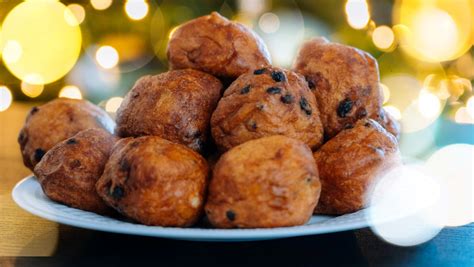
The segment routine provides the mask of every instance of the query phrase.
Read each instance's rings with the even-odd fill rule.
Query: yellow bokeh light
[[[390,98],[390,92],[389,87],[382,83],[379,83],[379,85],[381,89],[383,96],[383,104],[387,103]]]
[[[424,89],[420,91],[420,93],[418,101],[418,108],[420,112],[424,117],[429,118],[435,117],[438,116],[441,108],[440,100],[433,94]]]
[[[404,1],[398,0],[395,5],[393,14],[394,24],[399,24],[404,25],[403,31],[398,31],[402,49],[410,55],[420,60],[430,62],[438,62],[450,60],[457,58],[466,52],[470,48],[471,32],[470,25],[472,25],[470,10],[472,10],[472,0],[458,0],[454,6],[451,0],[440,0],[436,1],[416,0]]]
[[[13,98],[11,92],[8,87],[4,86],[0,86],[0,112],[7,110],[10,106],[12,102]]]
[[[2,54],[4,62],[7,64],[13,64],[19,61],[22,55],[23,51],[22,47],[18,41],[14,40],[9,40],[5,43]]]
[[[119,56],[117,50],[114,48],[110,46],[101,46],[96,52],[96,60],[98,64],[102,67],[106,69],[110,69],[114,67],[118,64],[119,60]]]
[[[140,20],[144,18],[147,14],[149,10],[149,8],[148,3],[147,3],[143,0],[127,0],[124,8],[127,15],[130,19],[135,20]]]
[[[78,87],[73,85],[67,85],[62,88],[59,93],[59,97],[63,98],[78,99],[82,99],[82,94]]]
[[[357,29],[363,29],[368,23],[370,19],[369,7],[368,6],[367,2],[364,0],[349,0],[346,2],[345,9],[346,17],[349,24],[352,28]]]
[[[38,96],[42,93],[44,89],[44,85],[40,84],[31,84],[25,81],[22,81],[21,84],[21,91],[27,96],[31,98],[34,98]]]
[[[66,21],[72,26],[75,26],[80,24],[84,21],[85,17],[86,14],[84,9],[81,5],[77,4],[71,4],[66,7],[68,8],[65,12],[65,17]]]
[[[112,2],[112,0],[90,0],[90,2],[93,8],[97,10],[104,10],[111,6]]]
[[[71,12],[64,5],[59,2],[51,1],[30,1],[20,3],[8,13],[3,23],[2,32],[2,37],[0,46],[3,51],[3,58],[6,66],[18,79],[23,80],[29,75],[33,73],[42,77],[43,83],[51,83],[63,77],[75,64],[80,54],[82,39],[80,28],[77,26],[71,26],[66,20],[64,16],[65,12]]]
[[[393,45],[395,40],[395,36],[393,30],[389,27],[384,25],[376,28],[372,34],[372,38],[374,45],[380,49],[385,50],[386,50],[390,49]]]
[[[389,105],[383,107],[385,111],[389,113],[391,116],[397,120],[401,120],[402,116],[400,111],[397,107]]]
[[[121,97],[112,97],[107,101],[105,106],[105,110],[110,113],[115,113],[120,106],[123,100],[123,98]]]

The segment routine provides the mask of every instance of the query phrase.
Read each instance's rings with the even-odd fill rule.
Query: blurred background
[[[437,147],[453,143],[474,143],[474,101],[472,90],[474,75],[474,52],[472,48],[474,37],[474,5],[472,0],[407,0],[403,1],[333,0],[280,1],[260,0],[213,1],[209,0],[167,0],[157,1],[135,0],[123,1],[103,0],[75,1],[31,0],[27,1],[2,1],[0,11],[1,32],[0,51],[3,60],[0,65],[0,111],[5,112],[16,102],[42,102],[58,97],[85,98],[101,106],[112,113],[118,108],[122,97],[141,75],[158,73],[167,70],[166,51],[167,42],[175,27],[190,19],[216,11],[253,29],[262,36],[269,48],[275,65],[290,67],[299,46],[307,39],[318,36],[324,36],[333,41],[357,47],[371,53],[379,62],[385,109],[403,124],[402,150],[405,156],[426,157]]]
[[[178,25],[191,19],[217,11],[228,18],[241,22],[256,31],[263,39],[271,52],[274,64],[290,68],[301,42],[322,35],[330,40],[363,49],[373,55],[378,61],[384,98],[384,108],[402,123],[401,151],[408,162],[421,160],[429,172],[411,168],[391,175],[395,177],[387,188],[379,187],[375,191],[391,197],[382,210],[374,215],[384,217],[387,211],[402,211],[434,198],[446,207],[435,205],[426,214],[387,226],[374,226],[373,230],[385,240],[397,245],[415,245],[429,240],[444,227],[466,225],[474,220],[474,173],[474,100],[472,88],[474,77],[474,2],[470,0],[285,0],[214,0],[130,0],[126,1],[108,0],[59,1],[53,0],[31,0],[27,1],[0,1],[0,178],[0,214],[7,214],[0,225],[0,255],[49,255],[54,252],[58,234],[58,225],[22,212],[11,200],[10,193],[14,185],[30,172],[22,165],[16,137],[29,109],[57,97],[80,98],[87,99],[114,115],[124,96],[140,76],[167,71],[166,48],[169,38]],[[429,223],[434,214],[441,216],[434,224]]]

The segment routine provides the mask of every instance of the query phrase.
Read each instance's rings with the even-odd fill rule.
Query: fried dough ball
[[[41,159],[46,152],[58,143],[74,135],[83,130],[91,128],[102,128],[112,133],[115,126],[114,122],[104,110],[85,100],[81,100],[62,98],[57,98],[41,106],[32,108],[27,117],[24,125],[19,134],[18,139],[25,166],[32,170]]]
[[[255,70],[239,77],[225,92],[211,118],[211,129],[213,138],[220,150],[227,150],[246,141],[272,135],[283,135],[303,141],[311,148],[317,148],[323,142],[323,131],[315,98],[302,77],[296,73],[276,67]]]
[[[101,214],[110,214],[114,211],[106,205],[96,192],[95,187],[97,181],[101,176],[108,158],[116,139],[109,133],[102,129],[92,128],[80,132],[72,137],[59,143],[47,152],[39,163],[34,167],[34,172],[40,183],[44,192],[50,199],[67,205],[76,208]]]
[[[210,185],[208,199],[204,209],[211,224],[220,228],[264,228],[300,225],[304,224],[309,220],[318,200],[321,189],[317,167],[308,146],[295,139],[277,135],[249,141],[233,148],[224,154],[219,160],[214,170]]]
[[[357,122],[353,128],[345,129],[322,146],[314,155],[317,164],[322,185],[322,190],[320,200],[315,213],[330,214],[342,214],[354,212],[365,207],[367,204],[365,200],[373,183],[377,180],[379,176],[400,163],[400,155],[396,138],[390,134],[374,120],[370,119],[362,119]]]
[[[104,201],[124,215],[143,224],[150,225],[183,227],[192,225],[198,220],[202,212],[208,176],[208,167],[206,161],[196,152],[183,145],[177,144],[155,136],[146,136],[137,138],[126,138],[119,141],[113,149],[111,157],[107,163],[103,174],[96,186],[97,191]]]
[[[146,135],[155,135],[177,143],[183,144],[199,152],[201,152],[209,134],[209,123],[211,115],[220,97],[222,85],[218,79],[206,73],[190,69],[165,72],[154,76],[145,76],[138,80],[135,85],[125,98],[117,112],[117,134],[122,137],[136,137]]]
[[[230,21],[220,15],[216,12],[213,12],[209,15],[197,18],[182,25],[173,33],[168,44],[167,53],[168,60],[171,69],[180,69],[191,68],[200,70],[214,75],[221,78],[228,78],[233,80],[247,71],[263,67],[271,64],[270,55],[265,44],[252,30],[239,23]]]
[[[323,38],[315,38],[303,44],[294,63],[294,70],[305,76],[309,87],[315,94],[326,138],[327,141],[347,126],[353,124],[361,118],[374,118],[380,112],[382,104],[382,98],[379,86],[379,76],[377,63],[375,59],[367,53],[352,47],[330,42]]]

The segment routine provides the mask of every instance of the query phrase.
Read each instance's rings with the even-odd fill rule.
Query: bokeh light
[[[279,18],[276,14],[272,13],[264,13],[260,18],[258,23],[261,30],[266,33],[272,33],[277,32],[280,26],[280,22]]]
[[[440,101],[437,97],[426,90],[422,89],[420,93],[418,101],[418,108],[420,112],[423,116],[428,118],[435,117],[440,113],[440,107],[441,109]]]
[[[347,21],[350,26],[355,29],[363,29],[368,23],[370,19],[369,7],[368,6],[367,2],[364,0],[348,0],[345,5],[345,10]]]
[[[394,45],[395,37],[394,33],[390,27],[383,25],[378,27],[374,30],[372,34],[372,38],[374,45],[380,49],[384,50],[388,50],[389,49]]]
[[[77,4],[71,4],[67,6],[67,7],[70,12],[65,11],[65,18],[69,25],[74,26],[81,24],[84,21],[86,13],[85,14],[85,10],[81,5]],[[72,18],[70,15],[71,12],[74,17]]]
[[[4,86],[0,86],[0,112],[4,111],[8,109],[12,103],[13,99],[11,92],[8,87]]]
[[[371,207],[368,211],[368,218],[375,233],[388,242],[401,246],[412,246],[420,244],[431,239],[439,233],[443,226],[440,222],[443,215],[442,211],[441,190],[439,183],[432,177],[427,174],[420,165],[404,165],[390,171],[380,178],[373,187],[373,191],[368,197]]]
[[[7,40],[5,44],[3,49],[2,54],[3,59],[6,64],[14,64],[19,61],[23,53],[23,51],[22,47],[18,41],[14,40]]]
[[[120,106],[123,100],[123,98],[121,97],[112,97],[106,102],[105,106],[105,110],[110,113],[115,113]]]
[[[471,96],[466,103],[466,108],[469,115],[473,118],[474,118],[474,96]]]
[[[383,104],[387,103],[389,101],[390,97],[390,89],[385,84],[381,83],[379,83],[379,87],[380,86],[383,97]]]
[[[474,116],[471,116],[470,112],[469,112],[467,107],[461,107],[456,111],[455,116],[455,118],[454,118],[457,123],[466,124],[474,124]]]
[[[110,46],[101,46],[96,52],[96,53],[95,57],[98,64],[102,67],[106,69],[110,69],[114,67],[118,64],[119,60],[119,55],[116,49]]]
[[[147,14],[149,10],[149,6],[147,2],[143,0],[127,0],[124,7],[126,13],[129,18],[133,20],[140,20],[144,18]]]
[[[3,23],[1,45],[3,52],[3,58],[6,66],[18,79],[23,80],[29,75],[33,74],[41,76],[45,84],[53,82],[64,76],[74,65],[79,55],[81,47],[81,32],[79,27],[68,24],[64,16],[65,12],[70,12],[62,3],[51,1],[30,1],[20,3],[8,13]]]
[[[466,144],[453,144],[440,149],[430,156],[426,163],[426,167],[430,174],[438,179],[441,185],[443,201],[446,206],[446,216],[443,216],[443,224],[446,226],[459,226],[467,224],[471,222],[473,218],[474,210],[474,146]]]
[[[405,26],[404,31],[400,31],[400,40],[402,44],[402,49],[410,55],[420,60],[431,62],[437,62],[455,59],[465,53],[470,48],[471,32],[470,25],[472,25],[471,14],[472,6],[472,1],[468,0],[457,0],[455,5],[449,0],[427,1],[420,0],[402,1],[398,0],[393,10],[394,24],[400,24]]]
[[[104,10],[111,6],[111,5],[113,1],[111,0],[91,0],[90,2],[93,8],[97,10]]]
[[[78,99],[82,99],[82,94],[80,90],[77,86],[71,85],[67,85],[62,88],[59,93],[59,97],[63,98]]]
[[[43,84],[31,84],[26,81],[22,81],[21,84],[21,90],[23,93],[24,94],[29,97],[32,98],[38,97],[43,92],[44,86]]]

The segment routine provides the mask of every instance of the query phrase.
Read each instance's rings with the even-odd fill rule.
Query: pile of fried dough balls
[[[330,42],[323,38],[315,38],[302,44],[291,70],[271,65],[270,54],[260,37],[250,29],[214,13],[183,23],[170,38],[167,53],[170,71],[140,78],[126,96],[117,112],[115,121],[100,108],[84,100],[57,99],[31,110],[18,137],[25,165],[33,171],[46,195],[53,200],[75,208],[110,216],[123,216],[140,224],[170,227],[187,227],[197,224],[222,228],[265,228],[304,225],[313,214],[339,215],[354,212],[367,206],[366,196],[377,177],[400,163],[398,144],[399,127],[396,121],[383,111],[377,61],[367,53],[352,47]]]

